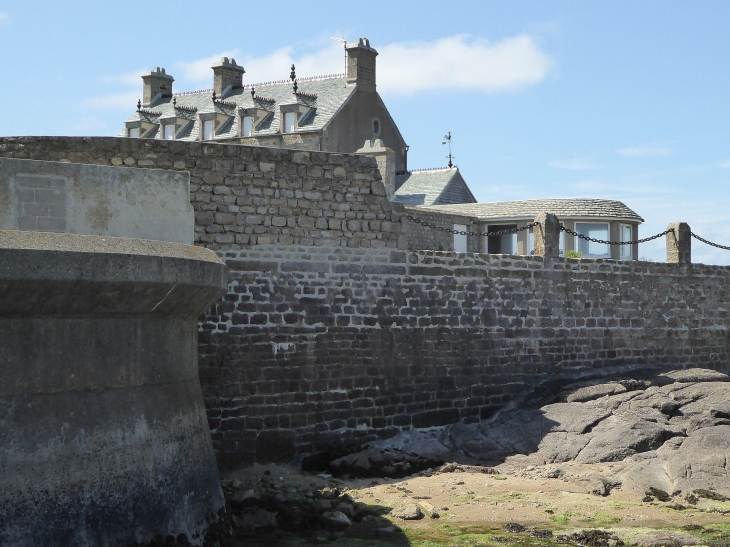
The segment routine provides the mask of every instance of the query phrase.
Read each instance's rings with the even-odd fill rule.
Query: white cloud
[[[729,159],[727,160],[726,160],[718,162],[718,166],[722,168],[730,168],[730,159]]]
[[[188,62],[182,62],[176,63],[173,76],[177,78],[177,70],[179,67],[181,74],[178,76],[184,79],[199,82],[206,81],[210,82],[210,87],[212,87],[213,74],[211,68],[212,65],[220,61],[222,57],[235,58],[239,51],[238,49],[224,51],[220,53],[196,60]],[[242,64],[238,60],[237,64]]]
[[[141,98],[142,88],[140,83],[139,90],[121,93],[102,95],[86,99],[84,103],[86,106],[103,109],[125,110],[131,113],[136,107],[137,101]]]
[[[671,153],[671,149],[667,147],[664,143],[645,143],[632,147],[628,147],[619,149],[615,152],[620,155],[632,157],[636,157],[658,155],[667,155]]]
[[[552,59],[538,48],[530,36],[520,35],[492,44],[482,39],[470,39],[461,34],[427,43],[395,43],[379,48],[377,80],[379,91],[394,94],[410,94],[421,91],[432,90],[454,91],[461,90],[475,90],[490,93],[513,91],[541,81],[554,65]]]
[[[573,170],[592,170],[601,169],[602,166],[591,162],[585,159],[570,159],[568,160],[554,160],[547,163],[551,166],[562,169]]]
[[[114,76],[111,76],[102,78],[102,82],[106,84],[121,84],[127,86],[136,87],[141,89],[142,83],[141,76],[150,71],[148,70],[139,69],[139,70]]]
[[[481,39],[472,39],[460,35],[429,42],[407,43],[395,43],[376,48],[379,52],[377,74],[378,91],[392,94],[411,94],[422,91],[435,90],[453,91],[474,90],[491,93],[516,90],[541,81],[554,65],[552,59],[538,48],[530,36],[520,35],[493,44]],[[241,56],[239,50],[230,50],[189,62],[181,62],[175,65],[173,74],[181,79],[212,86],[212,72],[210,67],[222,57],[233,57],[246,69],[245,82],[254,83],[288,79],[291,64],[296,64],[296,73],[300,78],[342,73],[345,69],[344,52],[339,45],[333,44],[300,58],[292,56],[292,47],[282,48],[262,57]]]
[[[5,12],[0,11],[0,23],[3,23],[9,20],[9,15]]]

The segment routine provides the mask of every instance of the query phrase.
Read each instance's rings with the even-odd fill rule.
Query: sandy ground
[[[613,464],[599,465],[566,464],[520,468],[500,468],[498,475],[467,472],[421,474],[403,479],[360,479],[344,480],[304,473],[295,469],[273,466],[260,466],[235,472],[225,478],[252,484],[266,475],[286,486],[318,488],[335,487],[348,493],[356,502],[385,507],[396,508],[404,504],[424,502],[433,506],[439,514],[439,519],[403,520],[386,516],[409,537],[447,524],[451,527],[475,529],[497,533],[508,523],[514,522],[540,530],[550,530],[556,533],[584,528],[622,529],[626,535],[626,528],[679,529],[687,525],[705,525],[711,523],[730,523],[730,504],[703,500],[693,507],[680,498],[673,500],[687,507],[681,510],[669,508],[670,503],[642,502],[632,495],[614,488],[608,496],[602,497],[590,493],[590,478],[608,471]],[[548,478],[557,468],[563,475],[557,478]]]

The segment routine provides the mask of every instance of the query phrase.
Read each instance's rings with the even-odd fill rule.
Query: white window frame
[[[140,134],[140,128],[138,127],[133,127],[128,129],[128,137],[131,138],[139,138]]]
[[[632,241],[633,237],[633,226],[629,224],[620,224],[619,229],[620,236],[619,240],[622,242],[628,241]],[[634,260],[633,251],[633,244],[629,245],[620,245],[620,260]]]
[[[241,137],[248,137],[252,136],[254,124],[254,116],[242,116],[241,119]]]
[[[212,140],[214,136],[214,119],[203,119],[202,122],[201,135],[202,133],[202,140]],[[209,126],[210,131],[208,134],[206,130]]]
[[[291,133],[295,132],[296,128],[296,124],[297,116],[296,112],[285,112],[283,121],[284,125],[284,133]]]
[[[574,238],[574,249],[582,253],[583,258],[611,258],[611,252],[609,244],[601,244],[590,242],[576,236]],[[581,234],[598,239],[609,240],[610,230],[609,222],[580,222],[576,221],[574,227],[574,231]],[[595,226],[600,225],[605,226],[605,235],[590,235],[590,233],[582,233],[588,231],[585,229],[581,230],[581,225],[588,225]],[[599,253],[595,252],[593,253],[589,252],[591,248],[593,244],[593,250],[597,250],[596,246],[600,245],[602,250],[605,249],[605,252]]]
[[[453,248],[454,252],[464,253],[468,253],[468,244],[467,235],[458,234],[454,233],[454,237]],[[453,228],[456,231],[467,231],[467,225],[455,224],[454,223]]]
[[[163,127],[163,139],[166,140],[174,140],[175,138],[175,124],[173,123],[171,124],[164,124]]]

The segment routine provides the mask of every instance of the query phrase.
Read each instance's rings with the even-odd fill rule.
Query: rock
[[[643,534],[629,537],[628,534],[623,537],[638,547],[680,547],[692,545],[698,545],[702,543],[701,540],[689,534],[678,532],[663,531],[653,531]]]
[[[325,523],[330,526],[336,528],[346,528],[350,526],[351,522],[347,515],[340,511],[334,511],[330,512],[326,512],[322,514],[322,518]]]
[[[584,402],[589,401],[609,395],[626,392],[627,390],[625,386],[619,383],[607,383],[591,386],[583,387],[578,389],[573,392],[566,395],[565,399],[567,403],[576,402]]]
[[[418,455],[394,449],[368,448],[359,452],[342,457],[330,462],[329,466],[335,476],[341,476],[347,474],[351,477],[382,477],[401,478],[434,466],[437,462],[425,458]]]
[[[435,507],[429,503],[424,501],[418,501],[418,505],[423,513],[427,516],[432,519],[436,519],[441,518]]]
[[[355,510],[353,505],[349,503],[341,503],[336,504],[336,510],[346,515],[350,519],[354,518],[355,514]]]
[[[253,508],[252,510],[246,511],[239,516],[233,515],[232,519],[235,527],[245,530],[254,531],[266,528],[272,528],[276,527],[276,519],[277,513],[258,508]]]
[[[332,501],[325,499],[315,499],[312,504],[315,509],[321,512],[328,511],[332,510]]]
[[[730,377],[725,374],[709,369],[692,368],[692,369],[679,370],[670,372],[662,375],[679,383],[718,382],[730,382]]]
[[[518,523],[513,522],[509,522],[504,526],[504,530],[507,532],[512,533],[519,533],[523,532],[527,529],[525,526]]]
[[[621,486],[621,482],[607,478],[606,477],[594,474],[588,477],[589,481],[589,490],[592,494],[604,497],[609,495],[612,489]]]
[[[253,489],[248,489],[246,490],[238,490],[229,498],[233,501],[240,502],[250,498],[255,498],[255,493]]]
[[[395,507],[390,513],[391,517],[399,518],[403,520],[417,520],[423,518],[423,514],[418,504],[414,503],[407,503]]]

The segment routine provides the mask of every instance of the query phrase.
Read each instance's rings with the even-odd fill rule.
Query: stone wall
[[[546,268],[543,258],[392,250],[266,246],[239,252],[225,252],[223,258],[231,270],[229,292],[201,323],[201,379],[219,463],[225,468],[256,462],[286,461],[333,444],[367,439],[402,428],[434,426],[481,420],[535,383],[570,375],[592,374],[623,366],[692,365],[727,370],[730,317],[723,303],[730,297],[730,270],[726,267],[556,259]]]
[[[407,239],[400,221],[402,207],[387,200],[375,159],[371,157],[211,143],[182,142],[148,139],[47,137],[0,138],[0,157],[117,166],[132,166],[155,169],[168,169],[190,172],[191,201],[196,214],[195,243],[216,250],[239,249],[245,246],[267,244],[335,245],[370,248],[407,248]]]
[[[427,227],[406,218],[410,216],[416,218],[423,222],[437,225],[449,230],[454,230],[454,224],[467,225],[467,231],[479,231],[481,226],[470,217],[422,209],[407,206],[405,210],[406,214],[404,221],[408,238],[408,250],[425,250],[454,251],[454,234]],[[482,245],[483,238],[476,236],[467,236],[467,251],[476,253],[483,252]]]
[[[222,468],[267,461],[286,461],[333,444],[390,434],[397,429],[482,420],[537,382],[569,375],[604,373],[613,367],[671,365],[727,369],[728,355],[730,268],[713,266],[557,259],[546,262],[542,257],[463,254],[420,250],[426,247],[452,249],[454,236],[407,220],[402,205],[387,202],[374,158],[243,146],[136,139],[27,137],[0,139],[0,156],[107,165],[124,165],[190,171],[197,244],[216,250],[232,271],[228,292],[200,325],[200,375],[215,448]],[[456,219],[438,212],[408,209],[408,214],[451,229]],[[469,238],[473,250],[483,238]]]

